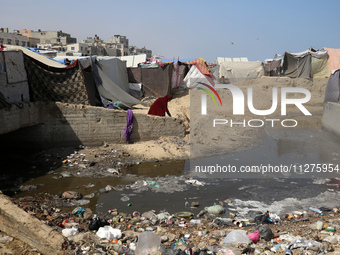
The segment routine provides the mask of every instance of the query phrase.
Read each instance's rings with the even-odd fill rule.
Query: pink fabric
[[[257,230],[252,233],[247,234],[247,235],[252,242],[256,244],[258,241],[260,236],[260,232]]]
[[[327,48],[323,48],[326,49],[328,52],[328,64],[330,72],[332,72],[334,70],[340,69],[340,49]]]
[[[214,81],[214,77],[211,72],[205,60],[201,58],[200,58],[187,62],[187,64],[195,65],[199,70],[208,80],[213,86],[215,85]]]

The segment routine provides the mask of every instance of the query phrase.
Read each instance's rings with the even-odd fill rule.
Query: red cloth
[[[168,100],[169,99],[173,96],[169,95],[166,95],[166,96],[158,98],[151,106],[148,112],[148,114],[152,115],[161,116],[165,116],[165,114],[168,110],[167,106]]]

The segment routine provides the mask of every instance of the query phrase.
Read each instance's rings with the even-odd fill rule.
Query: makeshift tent
[[[223,62],[220,64],[220,68],[219,72],[220,78],[224,75],[224,78],[229,80],[230,83],[233,83],[245,80],[258,78],[264,75],[264,70],[262,62],[253,62],[247,61],[249,62],[243,61],[245,62]]]
[[[202,73],[197,67],[196,65],[193,65],[185,77],[182,83],[185,87],[190,88],[195,88],[195,87],[200,84],[197,82],[199,82],[214,86],[214,82],[210,81],[212,80],[208,78],[204,75]]]
[[[172,82],[171,89],[175,89],[179,87],[182,81],[183,81],[189,70],[189,68],[188,64],[184,63],[180,61],[178,61],[178,62],[174,64],[173,72],[172,77]]]
[[[31,101],[57,101],[65,103],[80,104],[89,105],[90,101],[88,96],[88,92],[86,88],[84,79],[80,65],[77,60],[73,65],[66,68],[55,68],[46,65],[26,55],[24,57],[25,66],[27,73],[31,97]]]
[[[135,67],[133,68],[127,68],[128,77],[129,83],[142,83],[141,68],[142,67]]]
[[[273,60],[267,61],[264,65],[264,71],[266,76],[276,76],[280,75],[281,71],[281,67],[282,59],[277,59],[279,60]]]
[[[46,65],[47,66],[58,68],[63,68],[67,66],[65,65],[60,63],[51,58],[45,56],[40,54],[37,52],[32,51],[25,47],[10,45],[6,45],[6,49],[9,50],[14,50],[21,51],[26,55]]]
[[[326,88],[324,102],[339,102],[340,83],[340,79],[339,77],[340,73],[340,69],[333,71],[329,78]]]
[[[322,78],[329,77],[330,75],[330,73],[328,63],[328,55],[326,55],[322,57],[319,58],[315,57],[312,54],[311,72],[311,76],[314,78]]]
[[[92,63],[92,68],[95,82],[100,95],[102,97],[107,100],[109,100],[113,102],[116,106],[123,108],[129,108],[134,105],[139,104],[141,104],[141,101],[133,97],[125,91],[122,89],[116,84],[108,77],[97,63]]]
[[[218,80],[220,76],[219,73],[220,66],[219,68],[219,66],[215,66],[211,68],[210,69],[210,70],[212,74],[213,75],[215,80]],[[217,81],[216,83],[218,83]]]
[[[127,73],[126,62],[123,61],[117,58],[101,59],[99,58],[97,63],[101,68],[101,69],[105,74],[110,79],[123,90],[128,93],[129,93],[128,75]]]
[[[141,68],[142,86],[144,94],[144,96],[148,97],[149,96],[162,97],[171,93],[171,86],[173,67],[173,63],[168,63],[170,64],[164,64],[164,66],[159,66],[156,68]]]
[[[323,48],[328,51],[328,64],[330,73],[334,70],[340,69],[340,49],[327,48]]]
[[[283,58],[282,71],[283,76],[286,76],[292,78],[307,78],[307,79],[311,78],[311,54],[308,53],[299,55],[295,54],[294,55],[286,52],[285,53]]]
[[[245,62],[243,61],[247,62],[249,61],[247,57],[233,58],[217,57],[215,60],[215,64],[218,65],[219,65],[223,62]]]

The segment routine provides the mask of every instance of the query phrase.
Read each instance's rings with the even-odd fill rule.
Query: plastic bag
[[[260,234],[259,230],[257,230],[252,233],[250,233],[247,235],[252,242],[256,244],[258,242],[260,235]]]
[[[108,240],[117,239],[121,238],[122,235],[121,230],[117,229],[114,229],[110,226],[103,226],[105,227],[100,227],[97,232],[96,235],[101,238],[104,238]]]
[[[260,237],[264,239],[265,241],[269,241],[274,238],[274,235],[272,231],[268,225],[260,225],[262,226],[257,226],[253,228],[255,232],[257,229],[260,233]]]
[[[159,254],[161,250],[161,238],[156,234],[152,232],[144,232],[139,235],[139,236],[136,249],[135,251],[135,255],[150,255]]]
[[[224,238],[223,245],[236,244],[250,244],[251,242],[251,241],[247,235],[246,231],[242,230],[235,230],[231,232]]]
[[[89,230],[96,230],[96,231],[101,227],[103,227],[110,224],[104,219],[100,219],[97,215],[94,215],[89,224]]]
[[[224,212],[224,208],[220,205],[212,205],[214,206],[205,207],[205,210],[209,213],[216,214],[220,214]]]
[[[67,228],[62,230],[62,234],[66,237],[72,236],[77,234],[78,233],[78,229],[73,227],[71,228]]]

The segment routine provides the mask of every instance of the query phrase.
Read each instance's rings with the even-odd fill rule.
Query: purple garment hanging
[[[126,141],[130,141],[130,137],[133,129],[133,113],[129,108],[127,111],[127,125],[124,130],[125,139]]]

